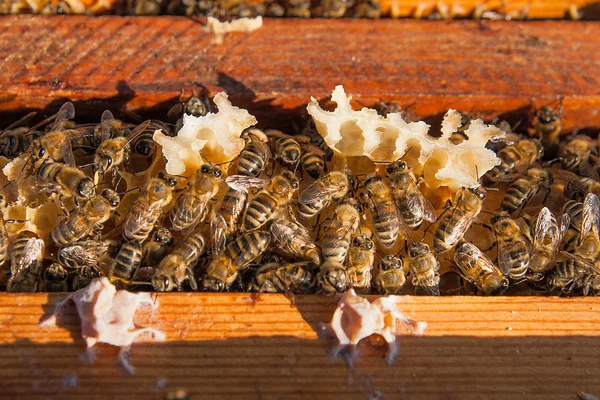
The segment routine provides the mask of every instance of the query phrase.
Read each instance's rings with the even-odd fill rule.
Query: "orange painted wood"
[[[552,103],[563,97],[565,130],[600,127],[600,88],[598,70],[600,63],[600,24],[588,22],[532,22],[522,23],[461,21],[445,22],[402,20],[265,20],[264,27],[250,34],[230,34],[222,45],[211,44],[212,36],[204,32],[201,21],[175,17],[64,17],[14,16],[0,19],[0,113],[38,109],[53,112],[67,99],[75,101],[79,114],[97,118],[105,108],[137,111],[143,114],[157,116],[174,104],[182,87],[190,93],[196,82],[204,84],[212,94],[225,89],[235,104],[248,108],[263,125],[276,126],[301,112],[311,97],[326,99],[337,84],[344,84],[347,91],[364,105],[379,100],[394,100],[405,106],[416,103],[411,109],[418,119],[445,112],[449,107],[478,113],[488,117],[517,110],[514,121],[526,117],[531,106]]]
[[[399,336],[400,355],[392,366],[384,364],[384,348],[374,348],[367,342],[358,346],[361,356],[350,370],[342,360],[328,360],[328,342],[316,336],[319,324],[330,319],[336,303],[336,298],[317,296],[296,296],[296,308],[290,307],[289,301],[280,295],[262,295],[256,302],[247,294],[163,294],[156,296],[160,306],[155,312],[141,311],[137,322],[145,327],[149,325],[165,330],[168,339],[162,343],[139,343],[133,346],[132,361],[137,370],[134,376],[127,376],[116,363],[116,348],[100,346],[98,358],[92,365],[82,364],[79,358],[85,346],[80,336],[78,319],[72,306],[66,309],[56,328],[39,328],[38,323],[64,295],[14,295],[2,293],[0,298],[0,389],[7,398],[141,398],[165,399],[168,392],[183,388],[195,399],[340,399],[392,398],[400,399],[573,399],[579,391],[600,395],[600,301],[592,298],[563,299],[528,297],[496,298],[468,297],[408,297],[400,308],[415,319],[427,321],[429,325],[423,337]]]

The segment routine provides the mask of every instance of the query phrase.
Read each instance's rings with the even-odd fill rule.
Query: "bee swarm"
[[[582,135],[559,141],[560,117],[547,106],[530,128],[533,137],[505,131],[450,109],[443,120],[440,138],[430,137],[425,122],[406,122],[400,113],[352,109],[341,85],[331,96],[338,108],[325,112],[313,98],[306,109],[312,118],[298,133],[255,129],[256,120],[248,111],[231,105],[225,93],[216,94],[213,103],[196,95],[178,105],[169,122],[154,120],[129,125],[106,111],[99,124],[76,124],[74,105],[66,102],[57,115],[36,125],[25,119],[0,133],[2,222],[0,226],[0,287],[12,292],[73,291],[86,287],[94,278],[105,277],[119,288],[161,291],[239,291],[336,294],[352,289],[361,294],[539,294],[594,295],[600,293],[600,270],[597,266],[600,223],[597,141]],[[543,162],[543,142],[558,148],[558,158]]]

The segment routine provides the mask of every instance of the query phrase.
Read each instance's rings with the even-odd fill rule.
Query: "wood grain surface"
[[[78,359],[86,346],[80,336],[78,319],[72,306],[68,307],[55,328],[39,328],[38,322],[51,312],[63,295],[20,295],[0,294],[0,390],[5,398],[116,398],[165,399],[169,392],[184,388],[194,399],[341,399],[574,399],[579,391],[600,395],[600,304],[597,299],[442,297],[407,298],[400,308],[415,319],[426,321],[430,325],[422,337],[399,336],[400,354],[392,366],[385,365],[383,348],[372,347],[367,341],[359,346],[360,357],[352,370],[341,360],[328,360],[328,341],[318,337],[319,323],[330,321],[336,302],[335,297],[297,296],[295,309],[282,295],[263,295],[257,300],[246,294],[162,294],[157,296],[158,310],[139,312],[137,322],[143,326],[153,326],[166,331],[167,341],[160,343],[141,342],[133,346],[132,359],[137,374],[129,376],[117,365],[115,348],[100,345],[98,360],[87,365]]]
[[[438,117],[450,107],[476,113],[489,118],[499,114],[509,115],[513,122],[527,118],[533,105],[553,104],[563,98],[565,130],[600,127],[600,52],[600,24],[587,22],[532,22],[524,23],[459,21],[445,22],[402,20],[266,20],[262,28],[250,34],[230,34],[222,45],[213,44],[211,35],[203,31],[202,21],[175,17],[59,17],[19,16],[0,18],[0,117],[36,108],[52,113],[68,98],[75,102],[79,115],[97,119],[106,107],[114,111],[134,110],[144,115],[158,116],[176,102],[182,88],[188,94],[201,83],[213,94],[226,89],[234,104],[250,109],[262,125],[280,126],[299,114],[311,97],[327,99],[336,84],[344,84],[348,93],[363,104],[369,105],[378,100],[393,100],[403,106],[414,105],[411,109],[416,118]]]

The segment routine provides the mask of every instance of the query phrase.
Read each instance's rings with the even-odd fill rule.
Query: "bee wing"
[[[600,268],[597,266],[592,262],[591,261],[572,253],[567,252],[563,251],[560,251],[560,255],[566,258],[568,258],[574,260],[583,264],[589,269],[595,272],[596,273],[600,274]]]
[[[587,192],[586,188],[576,182],[579,180],[579,176],[569,171],[563,170],[561,169],[553,173],[556,175],[556,176],[568,182],[572,185],[576,187],[579,192],[583,193],[587,193]]]
[[[131,226],[131,236],[135,235],[139,230],[144,228],[148,220],[156,213],[160,212],[164,204],[164,200],[155,201],[149,204],[145,199],[141,199],[142,203],[140,207],[141,212],[137,214]]]
[[[75,108],[72,102],[65,102],[61,107],[56,115],[54,122],[54,126],[59,126],[62,122],[73,119],[75,116]]]
[[[112,122],[115,119],[111,111],[105,110],[102,115],[100,123],[98,127],[99,132],[99,136],[100,142],[103,142],[111,138],[110,137],[112,124]]]
[[[315,145],[311,143],[301,143],[297,140],[301,146],[302,149],[307,153],[312,153],[320,156],[323,157],[325,156],[325,152],[322,149]],[[299,138],[295,137],[293,138],[297,139]]]
[[[264,142],[257,136],[254,134],[250,134],[250,138],[252,143],[258,152],[262,154],[265,159],[270,159],[270,157],[271,153],[268,145]]]
[[[87,265],[95,265],[100,257],[108,251],[108,246],[101,242],[94,241],[93,243],[89,242],[84,242],[61,248],[59,251],[59,258],[63,257],[64,258],[72,261],[82,266]]]
[[[298,201],[305,204],[312,204],[316,203],[329,201],[334,194],[338,192],[339,188],[331,185],[325,185],[325,187],[317,182],[320,181],[316,181],[307,187],[298,197]]]
[[[437,219],[437,215],[435,210],[433,206],[429,201],[424,195],[421,195],[421,198],[423,206],[423,218],[428,221],[432,223],[436,221]]]
[[[537,216],[534,231],[533,243],[535,247],[537,247],[542,244],[545,238],[547,238],[547,233],[550,229],[558,233],[558,228],[556,220],[548,208],[544,207]]]
[[[586,195],[583,206],[583,213],[582,224],[580,234],[580,241],[587,235],[587,233],[593,230],[598,237],[599,233],[600,202],[596,194],[590,193]]]
[[[140,124],[134,129],[131,132],[127,137],[127,141],[125,145],[126,146],[129,144],[146,131],[146,130],[151,123],[153,121],[149,120],[146,120]]]
[[[247,192],[249,188],[264,188],[270,183],[269,179],[251,177],[242,175],[233,175],[226,178],[226,182],[232,189],[244,192]]]
[[[270,138],[290,138],[290,136],[286,134],[281,131],[274,129],[267,129],[265,132],[266,136]]]
[[[332,242],[332,247],[341,247],[345,246],[345,241],[346,243],[348,237],[352,234],[352,229],[356,222],[357,222],[355,218],[350,218],[352,219],[345,220],[340,223],[335,224],[338,226],[332,226],[335,230],[334,234],[335,238]],[[332,222],[333,225],[337,220],[334,219]]]
[[[476,213],[469,213],[464,215],[464,217],[459,219],[456,223],[455,227],[452,231],[452,233],[448,235],[446,241],[449,243],[457,243],[464,235],[473,222],[477,215]],[[453,208],[453,212],[457,208]]]
[[[569,214],[565,213],[561,217],[559,224],[559,237],[558,242],[561,243],[566,233],[566,232],[570,225],[571,221]]]
[[[508,275],[513,259],[510,254],[507,248],[507,243],[504,241],[500,241],[498,244],[498,265],[503,274]],[[523,237],[523,241],[527,247],[529,254],[531,254],[535,251],[532,247],[530,243],[527,239]]]
[[[456,264],[461,270],[461,275],[465,277],[462,270],[463,266],[469,264],[473,258],[480,260],[479,265],[484,269],[489,272],[493,272],[496,268],[492,260],[486,255],[476,246],[471,243],[464,243],[463,247],[466,251],[456,252],[454,258]],[[472,278],[466,277],[467,281],[472,281]]]
[[[30,238],[26,244],[23,249],[23,253],[22,257],[18,260],[14,270],[13,269],[12,274],[11,281],[18,281],[26,272],[30,268],[42,260],[44,247],[44,243],[41,239],[35,238]]]
[[[214,258],[224,252],[226,244],[226,237],[225,233],[227,229],[227,226],[225,221],[221,214],[216,213],[212,213],[212,216],[210,224],[211,244],[212,257]]]
[[[184,105],[180,102],[171,107],[167,113],[168,118],[171,119],[175,119],[180,118],[183,114],[184,109]]]

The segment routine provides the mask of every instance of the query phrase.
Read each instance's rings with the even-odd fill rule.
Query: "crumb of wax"
[[[161,331],[150,327],[138,328],[134,322],[134,316],[139,307],[143,305],[150,305],[156,308],[156,304],[149,293],[133,293],[123,290],[117,290],[106,277],[94,279],[88,286],[73,293],[60,303],[52,316],[41,324],[45,326],[55,325],[57,316],[65,305],[70,301],[74,302],[81,321],[81,334],[86,343],[89,355],[93,354],[90,350],[98,343],[104,343],[120,347],[119,360],[126,371],[133,374],[134,369],[127,357],[131,345],[140,335],[149,335],[155,340],[165,340],[165,335]]]
[[[334,357],[347,348],[353,348],[363,339],[375,334],[380,335],[388,344],[389,348],[387,358],[391,364],[397,354],[396,339],[398,333],[397,326],[398,322],[404,323],[411,328],[414,334],[421,335],[428,325],[424,322],[415,321],[407,317],[401,312],[397,310],[398,304],[402,302],[402,296],[391,296],[381,297],[371,302],[367,299],[356,294],[355,290],[351,289],[342,295],[329,326],[339,343],[333,353]]]
[[[240,18],[227,22],[222,22],[215,18],[208,16],[207,23],[205,30],[214,34],[215,36],[214,43],[221,44],[225,35],[226,34],[232,32],[251,32],[260,28],[263,24],[263,20],[261,16],[258,16],[254,18]]]

